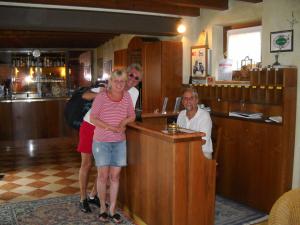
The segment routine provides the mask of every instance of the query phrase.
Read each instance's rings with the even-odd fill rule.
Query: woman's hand
[[[125,128],[123,127],[117,126],[119,127],[114,127],[110,126],[107,130],[109,130],[116,133],[124,132],[125,130]]]
[[[124,128],[124,132],[126,129],[126,125],[129,123],[134,121],[135,120],[135,116],[130,116],[132,117],[128,117],[120,122],[119,127],[120,127]]]

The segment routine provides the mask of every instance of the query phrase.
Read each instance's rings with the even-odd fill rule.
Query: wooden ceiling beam
[[[241,1],[253,3],[259,3],[263,1],[264,0],[238,0]]]
[[[43,31],[15,30],[0,30],[0,39],[4,37],[13,37],[18,36],[24,38],[40,37],[43,38],[43,37],[62,38],[68,37],[68,38],[72,37],[73,38],[79,38],[92,36],[92,37],[105,39],[114,37],[117,34],[113,33],[101,33],[81,32],[73,32],[53,31]]]
[[[67,6],[75,6],[84,7],[101,8],[119,10],[124,10],[137,11],[157,13],[166,14],[178,15],[183,16],[199,16],[200,12],[199,7],[196,7],[191,4],[172,4],[171,5],[172,1],[166,1],[140,0],[82,0],[13,0],[15,1],[9,0],[5,0],[2,2],[26,3],[50,5]],[[208,2],[210,0],[203,0]],[[191,0],[189,1],[195,1]]]
[[[0,30],[0,48],[22,48],[26,46],[28,48],[95,48],[113,38],[117,35],[116,34],[104,33],[89,33],[73,32],[69,32],[45,31],[36,31],[4,30]]]
[[[228,0],[13,0],[2,0],[3,2],[26,3],[38,4],[47,5],[70,6],[88,7],[95,8],[101,8],[119,10],[124,10],[137,11],[170,14],[184,16],[200,16],[200,8],[207,8],[220,10],[224,10],[228,9]],[[257,3],[262,2],[262,0],[239,0],[246,2]]]
[[[224,10],[228,9],[228,0],[153,0],[150,2],[161,3],[166,3],[172,5],[189,7],[202,8],[208,8],[213,9]]]
[[[44,31],[54,31],[77,32],[107,33],[124,34],[132,34],[157,35],[161,36],[168,35],[177,35],[176,26],[180,20],[180,18],[161,16],[140,15],[132,14],[104,12],[78,10],[56,9],[39,8],[17,7],[10,7],[0,6],[0,29],[5,30],[21,30]]]

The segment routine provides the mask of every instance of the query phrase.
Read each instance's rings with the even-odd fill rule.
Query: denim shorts
[[[126,146],[126,141],[114,142],[101,142],[93,141],[93,155],[95,159],[95,163],[97,167],[108,166],[113,166],[120,167],[125,166],[127,165]]]

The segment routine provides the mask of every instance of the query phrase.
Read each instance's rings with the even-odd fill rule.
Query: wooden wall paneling
[[[52,101],[47,101],[45,102],[43,116],[46,121],[47,127],[48,127],[47,132],[47,137],[53,137],[74,136],[78,136],[78,131],[74,129],[69,127],[66,122],[64,116],[64,111],[65,105],[67,100],[62,100],[56,101],[58,100],[54,100]],[[45,128],[43,125],[43,129]]]
[[[209,101],[209,104],[207,104],[205,101],[201,100],[200,102],[206,105],[212,106],[210,107],[213,108],[217,112],[226,113],[226,115],[229,111],[229,105],[230,105],[228,101],[223,101],[219,99],[213,99]]]
[[[173,185],[173,193],[181,193],[181,195],[175,195],[174,215],[172,219],[174,222],[174,224],[187,224],[188,212],[183,211],[183,209],[188,209],[189,206],[188,201],[189,197],[188,194],[190,190],[188,188],[189,176],[186,176],[186,172],[189,168],[189,164],[185,162],[187,162],[189,158],[189,151],[187,151],[187,148],[186,143],[180,143],[179,145],[178,143],[178,147],[176,150],[178,154],[176,154],[174,159],[175,161],[175,165],[177,165],[175,168],[175,174],[176,176],[175,181]]]
[[[262,189],[257,193],[259,203],[262,209],[268,209],[272,207],[273,203],[285,192],[291,188],[291,186],[288,187],[285,185],[291,181],[286,181],[286,176],[289,177],[289,173],[285,168],[283,161],[286,157],[286,150],[284,150],[284,140],[281,138],[285,136],[284,131],[284,126],[280,125],[272,125],[264,124],[264,136],[261,149],[263,153],[261,155],[262,159],[260,164],[261,168],[258,173],[261,179],[260,180]],[[255,205],[253,201],[253,205]]]
[[[161,74],[162,78],[161,81],[162,93],[162,97],[167,96],[168,100],[167,111],[173,111],[176,98],[182,95],[182,42],[164,41],[162,43],[162,56],[161,60],[162,70]]]
[[[51,137],[52,136],[59,135],[60,133],[60,128],[59,124],[63,122],[64,121],[60,121],[59,110],[59,105],[57,101],[49,101],[45,106],[46,110],[45,113],[46,117],[47,131],[47,136]],[[52,121],[57,121],[57,123],[53,123]]]
[[[171,165],[173,161],[171,152],[167,151],[163,151],[163,149],[168,149],[170,143],[164,142],[158,142],[155,138],[140,134],[137,131],[127,132],[128,146],[130,153],[128,159],[128,166],[126,169],[127,180],[126,184],[127,188],[127,193],[122,194],[128,196],[129,205],[134,213],[144,220],[148,224],[172,224],[171,218],[166,215],[171,215],[171,199],[172,194],[170,192],[169,188],[172,183],[172,171],[170,171]],[[162,208],[164,211],[164,216],[159,216]],[[141,146],[143,146],[143,152],[140,152]]]
[[[239,136],[243,138],[238,138],[239,148],[239,152],[236,152],[237,156],[238,165],[235,178],[241,191],[239,193],[239,199],[251,205],[258,203],[259,200],[251,197],[255,195],[259,196],[265,191],[264,188],[266,188],[256,184],[261,184],[264,180],[264,176],[261,174],[268,175],[263,172],[267,168],[262,159],[263,149],[262,149],[265,138],[265,130],[263,124],[258,124],[251,122],[241,123]]]
[[[127,59],[128,61],[128,65],[132,64],[133,63],[138,63],[143,66],[142,56],[143,54],[143,43],[144,43],[142,38],[140,37],[135,37],[133,38],[132,38],[128,45],[128,55]]]
[[[128,52],[127,54],[127,49],[120,49],[122,50],[118,50],[114,52],[114,66],[115,70],[117,68],[126,68],[128,65],[127,60]]]
[[[215,204],[205,204],[205,207],[199,207],[199,202],[203,203],[211,201],[215,202],[215,189],[216,167],[216,162],[212,160],[207,160],[202,152],[202,149],[198,149],[201,144],[201,140],[189,143],[189,147],[188,158],[188,172],[186,175],[188,178],[188,196],[187,219],[187,223],[177,223],[178,225],[183,224],[195,225],[204,224],[214,224],[214,220],[215,216],[214,212]],[[176,166],[181,167],[178,163]],[[181,210],[183,208],[179,206]]]
[[[161,70],[162,72],[162,66],[161,62],[162,58],[161,51],[161,42],[151,42],[147,43],[144,43],[144,52],[143,59],[144,63],[143,66],[144,74],[142,86],[142,106],[143,112],[153,112],[157,107],[160,111],[162,107],[162,79]]]
[[[27,135],[31,136],[31,137],[35,138],[36,134],[36,122],[32,109],[35,110],[35,108],[33,104],[25,102],[15,102],[17,103],[12,103],[12,107],[13,131],[13,139],[17,140],[21,139],[25,139]],[[32,127],[33,124],[33,129]]]
[[[285,185],[286,167],[284,162],[286,157],[283,147],[283,129],[281,125],[261,123],[236,119],[221,118],[213,115],[213,122],[222,127],[221,150],[219,154],[218,174],[217,193],[238,201],[245,203],[260,210],[268,212],[276,200],[282,193],[286,191]]]
[[[297,73],[293,70],[289,69],[284,71],[285,72],[284,77],[283,100],[283,132],[284,136],[283,143],[284,155],[283,162],[285,170],[284,171],[284,179],[285,183],[283,184],[284,190],[288,190],[292,188],[293,165],[294,159],[295,136],[296,120],[296,113],[297,91]]]
[[[230,196],[234,195],[236,190],[233,184],[231,183],[235,183],[235,177],[231,174],[234,174],[238,167],[238,154],[241,154],[238,152],[239,146],[238,139],[233,134],[238,134],[241,129],[239,124],[234,120],[231,125],[226,119],[212,116],[213,123],[222,128],[221,145],[219,155],[218,167],[217,188],[217,192],[222,194],[226,196]],[[230,129],[227,127],[230,126]]]
[[[175,99],[176,97],[181,95],[182,73],[182,43],[180,42],[163,41],[153,38],[134,37],[129,43],[128,48],[128,64],[135,62],[140,62],[143,67],[144,75],[142,83],[142,105],[143,113],[153,112],[156,108],[161,111],[164,97],[168,97],[169,98],[167,110],[173,110]]]
[[[12,105],[9,103],[0,103],[0,112],[1,118],[0,135],[0,140],[8,140],[12,137],[13,133],[12,124],[13,120],[11,119],[12,111]]]

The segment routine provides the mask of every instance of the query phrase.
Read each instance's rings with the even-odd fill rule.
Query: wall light
[[[177,28],[177,32],[181,34],[185,32],[186,30],[186,28],[184,24],[179,24]]]

